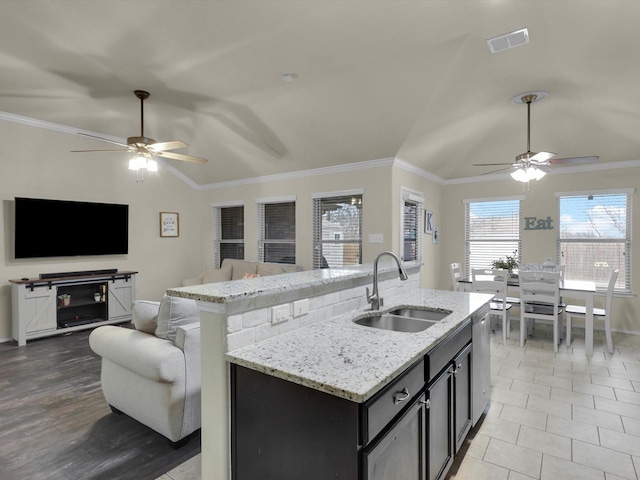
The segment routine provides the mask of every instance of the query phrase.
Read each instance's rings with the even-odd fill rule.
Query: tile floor
[[[499,331],[491,339],[492,394],[487,414],[471,432],[463,448],[465,454],[458,456],[448,475],[447,480],[523,480],[527,479],[556,480],[605,480],[638,479],[640,472],[640,335],[614,334],[614,354],[607,353],[603,332],[595,332],[593,357],[584,356],[584,331],[576,328],[571,346],[561,345],[557,354],[553,352],[550,327],[537,324],[535,330],[522,349],[519,345],[519,331],[514,329],[506,346]]]
[[[575,328],[572,346],[561,345],[558,353],[554,353],[550,329],[545,325],[538,324],[523,349],[518,345],[519,331],[515,327],[507,345],[502,345],[502,332],[494,334],[491,340],[492,394],[487,414],[471,432],[448,475],[447,480],[592,480],[640,479],[640,335],[614,334],[615,353],[610,354],[605,350],[603,332],[594,334],[594,356],[584,356],[583,330]],[[157,480],[201,480],[200,454],[163,476]]]

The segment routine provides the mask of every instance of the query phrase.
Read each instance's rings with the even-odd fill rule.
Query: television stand
[[[135,300],[135,279],[137,272],[128,271],[114,272],[108,269],[105,273],[87,272],[76,272],[43,278],[11,280],[12,286],[12,335],[21,347],[29,340],[90,328],[102,325],[121,323],[132,320],[132,305]]]

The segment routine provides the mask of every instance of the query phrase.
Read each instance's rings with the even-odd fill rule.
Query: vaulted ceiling
[[[210,159],[206,166],[166,160],[199,185],[395,157],[446,180],[477,176],[493,168],[471,166],[475,163],[510,162],[526,149],[526,106],[511,103],[512,96],[529,91],[548,91],[548,98],[531,106],[531,150],[557,152],[560,157],[598,155],[602,164],[634,161],[640,158],[640,2],[613,0],[587,1],[528,0],[334,1],[80,0],[0,1],[0,112],[57,124],[119,140],[140,134],[140,105],[132,90],[145,89],[152,93],[145,105],[145,135],[160,141],[180,139],[190,146],[180,152]],[[490,52],[486,39],[527,27],[531,43],[494,54]],[[122,161],[121,153],[59,153],[82,156],[87,162]],[[109,148],[108,144],[77,135],[77,149]],[[284,81],[283,74],[294,74],[293,82]]]

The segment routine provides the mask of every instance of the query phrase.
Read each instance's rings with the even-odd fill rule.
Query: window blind
[[[490,268],[493,260],[515,255],[517,259],[521,259],[520,218],[520,200],[491,200],[489,201],[476,201],[466,202],[465,215],[465,221],[466,275],[469,276],[472,268]]]
[[[340,196],[313,199],[313,269],[362,264],[362,195],[344,195]]]
[[[244,259],[244,206],[232,206],[230,207],[214,207],[213,212],[214,240],[214,264],[216,268],[220,268],[221,263],[225,258]]]
[[[618,269],[619,273],[615,289],[620,292],[631,292],[631,192],[569,195],[559,195],[558,200],[559,222],[557,248],[557,256],[561,264],[565,266],[565,279],[570,280],[582,280],[595,282],[598,288],[606,288],[612,269]]]
[[[412,261],[421,260],[421,223],[422,204],[415,201],[405,200],[403,208],[403,244],[402,261]]]
[[[295,264],[295,202],[279,202],[277,203],[258,203],[259,236],[258,243],[258,258],[264,262]]]

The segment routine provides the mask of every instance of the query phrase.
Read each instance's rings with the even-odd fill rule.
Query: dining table
[[[593,343],[594,329],[593,322],[594,300],[597,291],[595,282],[591,281],[569,280],[564,280],[560,288],[560,292],[563,297],[577,299],[584,301],[585,311],[585,355],[593,356]],[[519,285],[519,280],[517,276],[509,276],[507,283],[511,293],[518,291]],[[470,277],[464,277],[458,281],[462,286],[462,290],[466,291],[470,291],[472,282]]]

